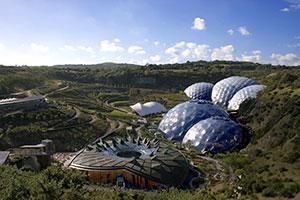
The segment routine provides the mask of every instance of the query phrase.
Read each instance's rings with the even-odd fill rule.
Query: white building
[[[161,104],[157,102],[146,102],[148,103],[140,104],[142,103],[137,103],[129,107],[132,109],[139,115],[141,116],[145,116],[153,114],[167,112],[167,109]]]

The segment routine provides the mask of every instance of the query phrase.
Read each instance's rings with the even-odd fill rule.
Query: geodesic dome
[[[196,99],[207,100],[211,101],[211,99],[212,89],[214,85],[210,83],[202,82],[198,83],[196,83],[191,85],[184,90],[184,93],[191,99]]]
[[[257,84],[256,81],[253,80],[245,77],[237,76],[231,76],[220,81],[215,84],[212,91],[212,101],[216,104],[225,108],[227,107],[229,101],[234,95],[237,92],[243,88],[248,86]]]
[[[267,86],[261,85],[250,85],[252,86],[248,86],[238,91],[230,100],[228,104],[228,110],[238,110],[240,106],[243,102],[247,100],[256,98],[258,92],[264,89]]]
[[[176,140],[181,142],[184,136],[189,129],[191,127],[195,124],[201,120],[214,116],[228,117],[228,113],[221,108],[208,101],[201,100],[195,101],[197,100],[192,100],[179,104],[167,112],[161,121],[158,128],[163,132],[164,132],[167,138],[172,140]]]
[[[214,154],[231,150],[238,146],[242,141],[243,135],[243,130],[239,124],[227,118],[219,117],[212,117],[200,121],[188,130],[188,131],[183,139],[183,143],[187,144],[188,143],[203,153],[209,152]]]

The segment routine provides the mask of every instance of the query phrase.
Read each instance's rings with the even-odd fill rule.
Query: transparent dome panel
[[[214,116],[228,117],[228,113],[218,106],[208,101],[198,100],[192,100],[179,104],[170,110],[163,118],[160,123],[158,128],[163,132],[164,132],[167,138],[172,140],[176,140],[181,142],[184,136],[188,129],[201,120]]]
[[[193,146],[197,149],[203,153],[209,152],[214,154],[222,152],[230,151],[236,147],[242,142],[243,134],[243,130],[239,124],[227,118],[219,117],[214,117],[202,120],[189,129],[184,138],[182,142],[189,145]]]

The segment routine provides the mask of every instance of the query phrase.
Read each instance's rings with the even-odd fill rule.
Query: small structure
[[[147,119],[145,118],[140,118],[142,119],[138,119],[137,122],[138,125],[144,125],[148,123]]]
[[[134,105],[133,105],[129,107],[140,116],[145,116],[153,114],[162,113],[167,112],[167,109],[161,104],[157,102],[146,102],[148,103],[140,104],[142,103],[137,103]]]
[[[181,187],[188,176],[189,172],[189,163],[182,153],[175,149],[170,147],[165,144],[160,142],[156,139],[150,140],[146,138],[132,138],[129,136],[125,138],[101,139],[90,145],[88,145],[75,156],[69,163],[70,168],[81,170],[86,172],[89,181],[93,183],[118,185],[133,188],[143,188],[154,189],[152,188]]]
[[[7,113],[16,111],[21,110],[29,110],[36,109],[43,106],[47,105],[45,98],[42,96],[28,96],[30,97],[20,98],[13,98],[1,99],[0,102],[0,116]]]
[[[8,160],[9,156],[9,153],[11,152],[7,151],[0,151],[0,165],[6,164]]]
[[[35,155],[44,154],[44,153],[48,155],[53,155],[54,151],[54,147],[53,142],[52,140],[46,139],[47,140],[42,140],[40,144],[32,145],[26,145],[20,146],[20,149],[22,149],[22,154],[25,155]]]
[[[19,167],[29,168],[36,171],[47,168],[47,167],[51,165],[52,156],[54,152],[55,152],[54,147],[52,140],[45,139],[47,140],[42,140],[40,144],[32,145],[25,145],[21,146],[18,148],[13,149],[10,155],[14,161],[17,165]]]

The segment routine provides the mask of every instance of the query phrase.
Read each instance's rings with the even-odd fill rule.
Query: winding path
[[[69,88],[69,85],[66,86],[62,88],[60,88],[51,92],[47,93],[43,95],[44,98],[57,92],[63,91]]]
[[[214,175],[216,176],[220,175],[223,179],[226,176],[225,171],[225,167],[228,168],[229,174],[228,173],[229,179],[230,181],[234,181],[238,179],[237,178],[235,174],[234,175],[233,170],[231,166],[227,165],[224,163],[220,161],[210,157],[206,156],[197,156],[200,158],[209,162],[213,163],[215,166],[217,171],[221,172]]]

